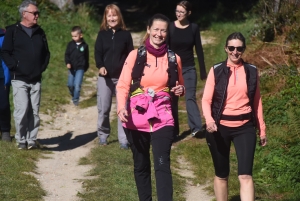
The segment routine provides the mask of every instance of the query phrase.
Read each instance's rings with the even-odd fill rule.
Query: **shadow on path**
[[[78,135],[74,138],[72,140],[73,132],[74,131],[70,131],[61,136],[55,137],[54,138],[38,139],[38,142],[42,145],[43,149],[54,151],[64,151],[74,149],[78,147],[82,146],[92,141],[96,138],[97,138],[97,132],[93,132],[80,135]],[[55,145],[58,144],[58,146],[54,147],[50,147],[52,146],[50,145]],[[49,145],[51,146],[47,147]]]

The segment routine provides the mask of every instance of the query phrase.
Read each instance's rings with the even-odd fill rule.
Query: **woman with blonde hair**
[[[97,125],[98,129],[97,133],[99,138],[99,145],[108,145],[107,138],[109,137],[111,129],[109,116],[112,102],[112,97],[115,93],[115,87],[117,83],[126,58],[133,49],[133,41],[130,32],[126,30],[126,27],[120,10],[118,6],[114,4],[110,4],[105,7],[102,21],[95,45],[95,56],[96,66],[99,70],[99,74],[97,84],[97,97],[98,117],[98,121]],[[118,137],[121,149],[128,149],[128,143],[120,120],[118,123]]]

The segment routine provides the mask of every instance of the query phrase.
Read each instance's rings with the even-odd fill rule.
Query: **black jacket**
[[[229,80],[230,72],[230,71],[226,64],[228,62],[226,61],[220,63],[213,66],[214,70],[215,81],[215,85],[213,97],[212,102],[212,116],[217,124],[219,124],[222,113],[223,113],[225,101],[227,97],[227,89]],[[254,116],[253,110],[253,106],[254,98],[257,86],[257,69],[254,65],[244,62],[243,63],[246,75],[246,80],[249,100],[249,104],[252,108],[252,116],[253,114]],[[255,118],[253,115],[252,119],[255,124]]]
[[[119,78],[125,61],[128,55],[133,49],[133,43],[132,38],[130,32],[125,30],[119,29],[114,32],[110,29],[104,30],[99,31],[95,45],[95,59],[97,68],[105,67],[107,71],[107,77],[114,78]]]
[[[10,70],[12,80],[20,80],[29,83],[34,82],[41,81],[42,72],[46,70],[50,58],[50,54],[45,34],[43,30],[37,24],[33,28],[32,35],[30,38],[28,35],[23,29],[19,22],[10,26],[6,27],[6,32],[1,53],[3,59],[7,65]]]
[[[65,54],[65,63],[67,64],[71,64],[71,69],[76,70],[83,69],[81,70],[87,71],[87,70],[89,67],[89,51],[87,43],[86,44],[84,40],[80,43],[82,44],[77,45],[75,41],[72,40],[72,41],[68,43],[67,48]]]

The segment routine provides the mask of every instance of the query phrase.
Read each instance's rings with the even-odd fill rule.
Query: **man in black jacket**
[[[6,36],[4,40],[1,55],[8,67],[10,71],[12,83],[14,104],[14,116],[16,128],[16,132],[15,136],[19,149],[29,149],[36,148],[37,146],[36,142],[38,130],[40,124],[39,111],[41,92],[41,80],[42,74],[46,69],[50,59],[50,55],[45,34],[41,27],[36,24],[39,17],[39,12],[35,2],[30,0],[24,0],[19,7],[19,11],[22,21],[7,27]]]

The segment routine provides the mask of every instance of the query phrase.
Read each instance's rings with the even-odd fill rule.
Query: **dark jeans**
[[[156,182],[157,197],[158,201],[173,201],[173,195],[172,176],[170,166],[170,154],[172,143],[174,137],[173,133],[174,127],[172,126],[166,126],[156,131],[151,133],[134,130],[124,129],[133,154],[134,166],[134,175],[138,192],[139,200],[142,201],[152,201],[151,173],[150,150],[150,143],[152,146],[152,150],[154,162],[154,167]]]
[[[5,132],[10,132],[11,126],[10,121],[11,123],[10,101],[9,103],[9,100],[10,86],[4,86],[4,79],[0,78],[0,131]]]

